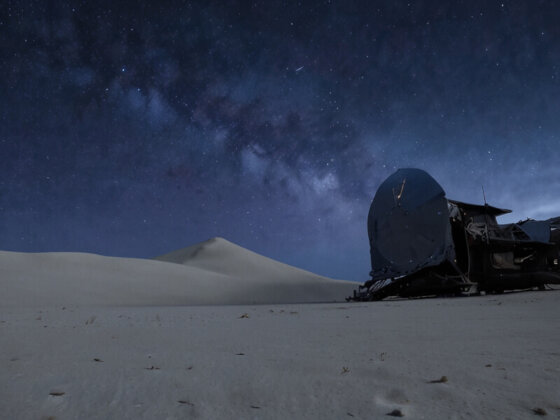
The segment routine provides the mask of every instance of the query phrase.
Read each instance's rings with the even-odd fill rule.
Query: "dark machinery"
[[[546,284],[560,284],[560,217],[539,221],[530,219],[516,223],[499,225],[495,217],[511,212],[485,204],[480,206],[447,199],[441,186],[424,170],[407,168],[398,170],[381,184],[374,197],[368,216],[368,230],[372,268],[371,279],[357,289],[349,300],[361,301],[380,300],[390,296],[410,297],[434,295],[456,295],[480,292],[500,293],[506,290],[534,288],[544,288]]]

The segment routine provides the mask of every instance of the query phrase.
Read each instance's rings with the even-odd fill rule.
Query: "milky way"
[[[368,207],[379,183],[400,166],[427,169],[442,185],[450,198],[482,203],[482,185],[491,204],[515,210],[505,221],[556,216],[560,213],[560,85],[560,7],[555,1],[365,2],[147,2],[3,1],[0,12],[0,150],[0,249],[23,251],[78,251],[120,256],[151,257],[218,235],[273,258],[332,277],[365,280],[370,269],[366,225]]]

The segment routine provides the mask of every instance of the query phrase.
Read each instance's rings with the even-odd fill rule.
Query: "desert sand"
[[[350,282],[330,279],[272,260],[236,245],[222,238],[214,238],[205,242],[158,257],[154,260],[108,257],[90,254],[68,253],[47,253],[31,254],[7,252],[0,252],[0,287],[3,291],[2,306],[66,305],[162,305],[254,304],[339,301],[351,294],[355,284]]]
[[[8,419],[112,419],[255,418],[266,419],[307,418],[391,418],[389,414],[415,419],[481,418],[560,418],[560,291],[512,293],[464,298],[399,300],[365,303],[344,303],[356,284],[324,278],[266,258],[219,238],[150,260],[115,258],[86,254],[28,254],[0,252],[0,417]]]

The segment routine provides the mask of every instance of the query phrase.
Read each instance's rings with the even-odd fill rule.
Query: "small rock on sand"
[[[542,416],[546,416],[548,414],[545,409],[539,407],[537,408],[533,408],[533,410],[534,414]]]

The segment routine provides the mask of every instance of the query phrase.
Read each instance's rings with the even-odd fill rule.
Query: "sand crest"
[[[1,306],[63,305],[185,305],[318,302],[341,301],[352,293],[355,283],[333,280],[275,261],[245,249],[223,239],[215,238],[200,244],[159,257],[155,260],[110,257],[79,253],[26,253],[0,252],[0,288],[3,292],[0,298]]]

